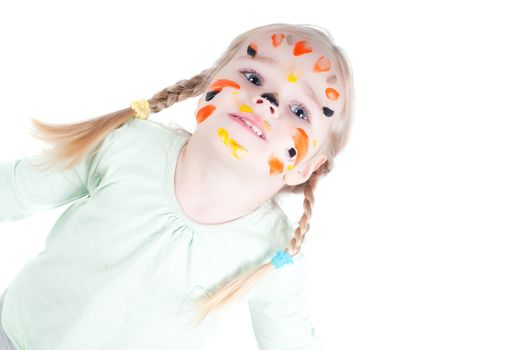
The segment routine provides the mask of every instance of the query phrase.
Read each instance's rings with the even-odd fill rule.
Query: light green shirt
[[[58,219],[47,237],[45,248],[39,255],[27,262],[9,286],[4,302],[1,323],[7,334],[19,350],[89,350],[200,349],[225,309],[212,313],[196,329],[189,323],[195,312],[190,303],[243,272],[270,260],[278,250],[283,250],[294,232],[294,227],[275,201],[270,200],[246,216],[226,223],[211,225],[194,222],[179,207],[173,185],[177,156],[191,134],[184,130],[171,128],[155,121],[133,118],[118,129],[113,130],[102,142],[98,151],[86,157],[74,168],[67,171],[49,170],[40,172],[29,164],[41,159],[42,155],[0,162],[0,222],[19,220],[35,212],[58,207],[73,202]],[[294,263],[273,270],[248,293],[237,300],[247,302],[258,347],[262,350],[307,350],[322,349],[310,319],[309,306],[309,260],[302,252],[293,258]],[[0,228],[1,234],[9,234]]]

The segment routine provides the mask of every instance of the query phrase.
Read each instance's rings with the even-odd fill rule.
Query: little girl
[[[311,26],[274,24],[255,28],[239,35],[210,69],[158,92],[151,99],[132,101],[131,107],[74,125],[51,125],[33,120],[35,136],[55,146],[40,155],[0,163],[0,221],[19,220],[35,212],[50,209],[75,201],[60,217],[47,237],[45,250],[25,265],[1,297],[0,349],[36,350],[199,349],[220,313],[210,313],[245,295],[259,350],[300,349],[323,349],[310,321],[308,293],[308,261],[300,250],[309,226],[317,179],[333,170],[334,159],[347,142],[350,131],[354,98],[351,67],[342,51],[327,34]],[[195,114],[197,126],[194,134],[147,119],[149,115],[195,95],[200,97]],[[304,211],[296,230],[277,203],[279,194],[304,192]]]

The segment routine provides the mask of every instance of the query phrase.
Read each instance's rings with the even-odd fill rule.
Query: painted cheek
[[[196,119],[198,124],[202,122],[206,119],[213,113],[216,108],[215,105],[210,104],[205,106],[200,109],[199,110],[196,116]]]
[[[269,165],[270,175],[274,175],[282,173],[283,169],[283,164],[281,160],[275,157],[270,157],[268,163]]]
[[[207,93],[205,99],[207,102],[211,100],[226,87],[230,87],[239,90],[241,86],[237,83],[231,80],[227,79],[220,79],[218,80],[217,80],[211,84]]]
[[[295,147],[298,153],[297,156],[294,166],[296,166],[306,155],[308,151],[309,143],[309,138],[307,134],[304,130],[300,128],[296,128],[294,133],[293,136]]]
[[[209,90],[220,90],[220,91],[225,87],[231,87],[236,89],[240,89],[240,85],[234,81],[227,79],[219,79],[212,83],[209,88],[211,89]]]
[[[219,128],[217,131],[218,136],[222,142],[226,145],[227,148],[230,148],[232,156],[237,159],[242,159],[238,156],[238,152],[242,152],[247,153],[247,149],[242,146],[236,142],[236,141],[229,137],[228,132],[223,128]]]

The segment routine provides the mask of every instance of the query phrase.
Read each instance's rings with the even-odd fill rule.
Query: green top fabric
[[[270,200],[246,216],[223,224],[208,225],[192,221],[180,208],[173,189],[175,167],[179,152],[192,134],[184,130],[172,128],[151,120],[133,118],[105,137],[97,151],[84,158],[75,168],[65,171],[54,170],[40,171],[30,166],[43,155],[0,162],[0,222],[20,220],[34,213],[73,202],[59,218],[50,231],[43,251],[25,264],[8,288],[1,317],[1,323],[6,333],[18,349],[31,350],[200,349],[207,344],[207,332],[211,332],[227,308],[213,313],[195,329],[190,322],[196,311],[191,301],[203,296],[241,273],[270,260],[278,250],[282,250],[293,235],[294,227],[275,201]],[[296,349],[301,350],[323,349],[310,321],[309,306],[309,262],[302,252],[293,258],[293,263],[272,271],[237,302],[247,302],[258,347],[262,350]],[[3,229],[0,223],[0,234],[10,234]]]

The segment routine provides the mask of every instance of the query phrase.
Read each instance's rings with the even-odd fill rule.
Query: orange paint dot
[[[340,95],[335,89],[331,88],[327,88],[325,91],[326,95],[329,99],[334,100],[338,99]]]
[[[284,34],[278,34],[280,35],[274,34],[272,36],[272,41],[273,47],[278,47],[282,42],[285,36]]]
[[[304,54],[311,53],[312,51],[312,49],[307,42],[308,41],[299,41],[295,43],[294,50],[293,52],[294,56],[298,56]]]
[[[219,90],[220,91],[225,87],[231,87],[236,89],[240,89],[240,85],[237,83],[231,80],[227,79],[219,79],[212,83],[209,88],[211,90],[215,90],[215,91]]]
[[[313,69],[313,71],[318,73],[319,72],[329,71],[331,66],[331,63],[329,59],[328,59],[323,56],[321,56],[315,63]]]
[[[216,108],[215,105],[206,105],[199,110],[196,116],[196,119],[198,123],[201,123],[202,122],[211,115]]]
[[[283,164],[279,159],[275,157],[271,157],[268,162],[270,170],[270,175],[279,174],[283,171]]]
[[[301,128],[296,128],[293,137],[295,147],[298,153],[296,160],[294,164],[296,166],[306,155],[308,150],[309,142],[309,138],[306,132]]]
[[[253,42],[249,45],[256,53],[257,54],[258,52],[258,47],[256,43],[254,42]]]

